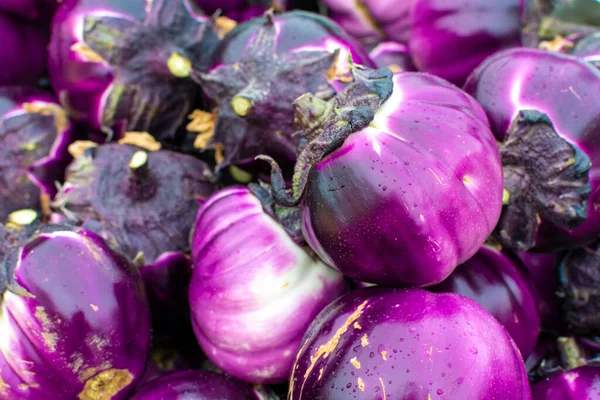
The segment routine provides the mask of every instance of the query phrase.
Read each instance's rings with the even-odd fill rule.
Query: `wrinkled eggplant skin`
[[[46,54],[46,47],[49,35],[46,28],[38,25],[38,24],[10,16],[0,12],[0,37],[2,37],[2,45],[0,48],[0,58],[3,62],[2,70],[0,68],[0,86],[11,85],[34,85],[42,76],[46,68],[47,55]]]
[[[484,246],[471,258],[465,263],[456,268],[448,278],[438,285],[431,288],[432,291],[440,293],[444,292],[460,294],[474,300],[494,316],[506,329],[520,350],[522,356],[525,360],[534,350],[540,331],[541,322],[538,310],[536,293],[532,283],[524,272],[503,253],[494,249]]]
[[[369,56],[376,64],[379,68],[387,67],[391,69],[394,73],[414,71],[416,70],[407,45],[396,42],[382,42],[370,51]]]
[[[552,376],[535,384],[532,388],[533,400],[572,400],[595,399],[600,398],[600,367],[594,366],[584,366]]]
[[[212,400],[216,399],[231,400],[258,400],[262,399],[258,395],[260,389],[255,389],[250,385],[225,375],[214,372],[206,371],[184,371],[174,373],[158,378],[143,386],[130,400],[185,400],[189,399],[200,400]]]
[[[394,92],[378,111],[370,127],[349,136],[341,147],[316,164],[310,173],[303,203],[303,232],[308,244],[327,263],[353,279],[385,285],[408,286],[427,286],[441,282],[459,265],[474,255],[497,223],[500,214],[503,179],[498,149],[484,113],[474,99],[440,78],[418,73],[394,74]]]
[[[194,268],[189,293],[193,327],[199,342],[207,356],[220,368],[232,376],[253,383],[281,383],[288,380],[294,358],[305,330],[320,310],[347,290],[343,275],[314,259],[292,240],[283,227],[264,211],[259,200],[246,187],[231,187],[219,191],[205,203],[198,213],[192,238],[192,257]]]
[[[485,61],[471,74],[463,89],[477,99],[489,117],[491,127],[498,140],[503,140],[511,122],[519,110],[528,109],[538,110],[548,115],[559,135],[588,156],[591,163],[589,174],[591,189],[587,210],[587,219],[575,229],[568,231],[542,220],[535,239],[535,248],[540,251],[555,251],[561,248],[583,245],[591,241],[600,234],[600,210],[595,206],[600,200],[600,119],[598,115],[600,111],[600,100],[596,94],[600,89],[600,73],[595,67],[572,56],[534,49],[509,49],[498,53]]]
[[[60,111],[61,116],[47,115],[25,109],[25,104],[35,104],[39,106],[59,107],[53,96],[36,88],[23,86],[0,87],[0,220],[4,220],[11,212],[25,208],[38,209],[40,202],[40,193],[53,197],[56,193],[56,181],[62,182],[65,168],[71,160],[67,146],[76,139],[76,133],[66,118],[66,114]]]
[[[352,56],[353,62],[371,67],[375,66],[365,50],[352,38],[330,19],[314,13],[302,11],[293,11],[274,16],[278,32],[276,53],[281,54],[289,52],[312,51],[325,51],[332,52],[340,47],[341,52],[338,61],[338,67],[342,70],[348,70],[348,53]],[[244,49],[248,46],[252,39],[265,22],[265,17],[260,17],[240,25],[230,32],[224,42],[220,45],[215,58],[218,64],[233,64],[239,61]]]
[[[144,371],[150,338],[150,320],[147,302],[142,280],[138,270],[119,254],[114,252],[101,238],[85,229],[51,225],[43,227],[24,245],[13,249],[5,256],[3,263],[3,293],[0,335],[2,339],[0,349],[0,398],[30,400],[57,398],[66,399],[88,399],[103,398],[117,400],[126,400]]]
[[[189,317],[188,290],[192,272],[191,260],[184,254],[172,252],[162,254],[152,264],[141,267],[141,273],[145,286],[152,315],[154,336],[163,334],[170,335],[176,335],[182,330],[191,330]]]
[[[133,260],[142,251],[146,264],[151,264],[165,252],[189,252],[189,233],[193,223],[193,219],[200,205],[198,200],[208,198],[215,189],[208,166],[203,162],[190,156],[165,150],[148,153],[149,179],[140,183],[141,190],[131,186],[132,173],[128,163],[139,148],[129,145],[107,144],[94,149],[93,156],[84,155],[74,160],[67,169],[66,180],[53,205],[60,210],[63,206],[73,215],[82,221],[87,228],[97,233]]]
[[[469,74],[486,58],[499,50],[520,45],[521,29],[521,18],[524,12],[524,0],[498,0],[491,2],[487,0],[459,0],[448,2],[432,0],[413,0],[412,11],[412,30],[409,44],[416,65],[419,70],[437,75],[461,86]]]
[[[410,16],[410,11],[413,0],[398,1],[394,0],[365,0],[359,1],[337,0],[325,0],[331,18],[341,25],[343,29],[369,47],[374,45],[383,40],[391,40],[405,43],[409,40],[412,22]],[[362,7],[357,5],[362,3]]]
[[[384,399],[388,396],[405,399],[522,400],[532,399],[523,362],[516,346],[504,328],[482,307],[468,298],[454,294],[435,294],[419,289],[396,289],[377,287],[357,290],[339,298],[320,313],[306,333],[292,373],[288,400],[313,399]]]
[[[553,329],[557,327],[562,323],[559,314],[557,293],[558,289],[558,274],[557,267],[561,257],[560,253],[545,253],[517,252],[515,254],[527,270],[532,281],[536,288],[537,292],[538,306],[543,325]]]

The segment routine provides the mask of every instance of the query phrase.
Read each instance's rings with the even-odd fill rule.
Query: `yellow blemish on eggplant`
[[[380,377],[378,378],[382,386],[383,396],[383,398],[384,400],[387,399],[386,391],[385,386],[385,385],[382,378]]]
[[[361,325],[357,322],[356,321],[353,325],[354,329],[358,329],[358,330],[362,329]]]
[[[335,333],[331,339],[319,347],[315,353],[315,355],[310,357],[310,363],[304,375],[304,381],[300,393],[300,397],[302,397],[303,388],[307,378],[311,373],[320,357],[326,358],[336,349],[339,343],[341,336],[348,331],[348,329],[362,314],[363,310],[368,302],[366,299],[364,302],[360,304],[339,329]]]
[[[381,352],[381,355],[384,361],[387,361],[387,350],[386,352],[385,350]]]
[[[369,343],[367,335],[368,334],[364,334],[361,338],[361,345],[362,347],[366,347]]]
[[[319,381],[322,377],[324,370],[324,368],[321,368],[319,371],[319,375],[318,379]]]
[[[90,304],[90,308],[91,307],[93,311],[97,312],[99,308],[99,307],[93,304]]]
[[[84,388],[78,396],[79,400],[110,400],[124,388],[128,386],[133,380],[133,375],[126,369],[110,369],[99,373],[91,379],[87,380]]]
[[[361,364],[357,359],[357,357],[353,357],[350,361],[350,362],[356,369],[360,369],[361,368]]]
[[[81,382],[87,381],[89,379],[93,376],[97,374],[97,372],[103,370],[107,370],[111,368],[111,364],[108,362],[104,362],[98,367],[90,367],[85,369],[78,377]]]
[[[357,380],[359,389],[363,392],[365,391],[365,385],[361,377],[358,377]]]
[[[7,394],[7,389],[10,389],[10,385],[8,385],[0,376],[0,394],[4,395],[5,397]]]
[[[43,307],[41,306],[37,306],[34,315],[38,320],[42,326],[42,331],[41,335],[45,344],[48,348],[52,352],[56,351],[56,347],[58,339],[58,335],[51,331],[53,325]]]

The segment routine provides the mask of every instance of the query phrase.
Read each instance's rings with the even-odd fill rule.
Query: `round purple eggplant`
[[[3,62],[3,66],[0,70],[0,86],[13,85],[34,85],[42,76],[46,68],[47,55],[46,54],[46,48],[48,40],[48,33],[46,28],[37,25],[36,23],[18,19],[0,12],[0,36],[3,42],[0,52],[0,58]]]
[[[24,208],[37,209],[40,205],[40,194],[52,197],[56,194],[55,182],[63,180],[65,168],[71,160],[67,147],[75,140],[75,133],[64,110],[58,105],[53,96],[34,88],[24,87],[0,87],[0,220],[6,219],[11,212]]]
[[[211,65],[213,52],[219,41],[218,24],[203,14],[188,0],[125,1],[121,0],[66,0],[54,18],[49,49],[51,82],[62,103],[73,119],[91,128],[116,136],[128,131],[152,132],[159,139],[173,139],[199,97],[199,88],[189,79],[192,68],[203,69]]]
[[[150,339],[150,323],[148,307],[141,277],[137,269],[122,256],[111,249],[100,237],[85,229],[56,225],[48,225],[40,228],[23,245],[12,247],[5,255],[1,265],[2,309],[0,327],[0,398],[27,400],[58,399],[126,399],[144,372]]]
[[[416,71],[407,45],[401,43],[388,41],[379,43],[375,48],[373,48],[369,54],[370,58],[375,62],[378,67],[388,67],[393,73],[412,71]]]
[[[516,346],[504,328],[482,307],[468,298],[454,294],[433,294],[420,289],[394,289],[377,287],[358,290],[339,298],[320,313],[307,331],[293,368],[288,400],[311,399],[373,399],[401,398],[406,399],[519,400],[532,399],[523,362]]]
[[[87,228],[97,233],[137,263],[149,265],[165,252],[189,252],[189,233],[201,201],[209,197],[215,189],[209,167],[203,162],[190,156],[166,150],[146,151],[136,146],[121,144],[108,144],[89,148],[68,167],[65,182],[52,205],[57,210],[73,220],[81,221]]]
[[[458,266],[450,276],[441,283],[430,289],[435,292],[443,292],[456,293],[474,300],[494,316],[506,329],[520,350],[522,356],[525,360],[534,350],[540,331],[540,317],[537,304],[538,300],[532,283],[524,272],[520,270],[521,266],[516,264],[500,251],[484,246],[475,255],[462,265]]]
[[[584,366],[555,375],[535,384],[532,388],[533,400],[591,400],[600,398],[600,367],[596,366]]]
[[[565,247],[582,245],[592,240],[600,234],[600,210],[594,205],[600,201],[600,168],[600,148],[597,144],[600,139],[600,99],[595,95],[600,89],[600,72],[589,64],[573,56],[533,49],[509,49],[492,56],[476,69],[465,84],[465,90],[477,99],[488,115],[492,130],[498,139],[502,141],[501,151],[507,199],[495,236],[503,246],[523,251],[533,248],[552,251]]]
[[[502,205],[502,173],[499,151],[483,111],[474,99],[446,81],[428,74],[412,73],[392,74],[389,69],[372,70],[354,66],[354,83],[328,103],[310,95],[301,96],[295,103],[296,117],[307,143],[298,156],[291,193],[287,191],[278,166],[267,157],[260,157],[272,164],[273,196],[282,206],[294,206],[300,203],[304,236],[308,244],[327,263],[353,279],[385,285],[427,286],[441,282],[459,265],[474,255],[497,223]]]
[[[154,380],[142,387],[130,400],[185,400],[189,399],[198,400],[261,400],[266,399],[266,392],[259,386],[256,387],[219,373],[207,371],[185,371],[170,374]]]
[[[281,383],[287,380],[302,336],[310,323],[322,308],[346,291],[346,286],[342,275],[314,258],[292,239],[285,228],[264,210],[260,200],[246,187],[231,187],[219,191],[205,203],[198,213],[192,238],[192,257],[194,268],[189,293],[193,327],[197,338],[206,355],[222,370],[235,377],[253,383]]]
[[[410,37],[410,48],[415,64],[419,70],[437,75],[456,84],[462,84],[470,73],[486,58],[499,50],[520,45],[522,19],[525,12],[525,0],[459,0],[448,1],[428,0],[412,0],[412,29]]]
[[[412,24],[411,13],[412,0],[397,1],[393,0],[359,0],[355,1],[341,0],[323,0],[328,8],[331,18],[340,24],[342,28],[368,46],[372,46],[383,40],[390,40],[405,43],[409,41]]]
[[[265,16],[240,25],[230,33],[221,45],[217,53],[218,64],[210,72],[197,74],[196,78],[207,95],[217,103],[217,117],[212,137],[206,147],[223,151],[224,159],[219,162],[218,168],[226,167],[232,164],[249,164],[259,154],[266,153],[280,160],[294,160],[298,141],[295,132],[292,104],[296,98],[308,91],[322,98],[329,98],[335,94],[334,82],[339,75],[347,71],[349,54],[358,62],[371,65],[368,55],[332,21],[317,14],[296,11],[278,15],[268,12]]]

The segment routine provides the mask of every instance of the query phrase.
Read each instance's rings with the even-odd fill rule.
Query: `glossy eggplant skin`
[[[533,400],[569,400],[596,399],[600,398],[600,368],[596,366],[584,366],[561,373],[550,377],[535,384],[532,388]]]
[[[182,372],[177,372],[155,379],[142,387],[130,400],[213,400],[217,399],[222,400],[260,400],[264,397],[258,397],[263,391],[259,388],[255,388],[251,385],[219,373],[207,371],[184,371]]]
[[[8,251],[2,262],[2,281],[3,292],[0,326],[0,398],[29,400],[48,399],[127,399],[144,372],[150,339],[150,317],[142,280],[138,270],[122,256],[114,251],[99,237],[83,228],[55,225],[42,226],[27,242]]]
[[[504,48],[520,46],[521,20],[525,10],[525,0],[499,0],[490,2],[486,0],[455,0],[451,1],[429,0],[412,0],[412,28],[409,44],[417,69],[437,75],[461,86],[470,73],[487,57]]]
[[[315,165],[310,172],[303,202],[303,231],[308,244],[327,263],[353,279],[385,285],[408,286],[427,286],[441,282],[459,265],[474,255],[497,223],[502,205],[503,178],[498,149],[484,113],[475,100],[444,80],[428,74],[406,72],[393,75],[393,94],[378,110],[370,126],[349,136],[342,145]]]
[[[411,11],[412,0],[397,1],[393,0],[365,0],[359,1],[337,0],[325,0],[331,18],[341,25],[343,29],[363,43],[368,47],[372,46],[383,40],[390,40],[405,43],[409,40],[412,26]]]
[[[531,393],[523,362],[516,346],[504,328],[484,309],[472,300],[456,294],[435,294],[419,289],[395,289],[378,287],[357,290],[338,299],[323,310],[311,325],[304,337],[303,344],[295,362],[288,400],[311,399],[320,400],[339,399],[384,399],[389,395],[404,399],[531,400]]]
[[[342,275],[307,253],[302,247],[295,243],[281,225],[264,211],[259,200],[246,187],[229,187],[218,192],[205,203],[198,213],[192,239],[192,258],[194,266],[189,292],[193,327],[199,342],[207,356],[221,369],[233,376],[251,383],[282,383],[288,379],[294,356],[300,346],[300,340],[308,326],[321,309],[346,291],[346,286]]]
[[[532,283],[521,266],[515,263],[500,251],[484,246],[470,259],[465,263],[457,267],[451,275],[441,283],[430,289],[435,292],[457,293],[472,299],[482,306],[496,318],[505,328],[511,336],[525,360],[533,352],[540,332],[540,317],[537,304],[539,301]]]
[[[600,119],[598,115],[600,111],[600,99],[595,95],[600,89],[600,72],[593,66],[573,56],[533,49],[506,49],[489,58],[472,73],[465,84],[464,90],[475,98],[481,104],[489,119],[491,127],[498,140],[503,141],[511,123],[520,110],[536,110],[546,114],[552,123],[557,134],[579,151],[589,158],[591,165],[588,173],[591,190],[587,204],[587,216],[584,222],[572,230],[563,229],[550,222],[542,220],[535,238],[535,248],[539,251],[555,251],[561,248],[584,245],[597,237],[600,233],[600,210],[596,205],[600,198]]]

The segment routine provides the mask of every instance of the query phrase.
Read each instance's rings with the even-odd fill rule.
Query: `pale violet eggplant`
[[[573,56],[534,49],[511,49],[500,52],[489,58],[476,69],[465,84],[465,90],[476,98],[488,115],[492,129],[498,140],[505,142],[501,149],[507,199],[495,236],[504,246],[523,251],[534,248],[540,251],[555,251],[561,248],[582,245],[595,239],[600,233],[600,211],[595,206],[600,196],[598,188],[600,181],[600,147],[596,144],[600,138],[600,99],[596,95],[600,87],[600,72],[593,66]]]
[[[51,82],[62,103],[69,111],[72,118],[109,136],[118,136],[125,131],[153,132],[160,139],[173,139],[198,99],[200,89],[189,79],[192,68],[202,69],[209,67],[221,33],[213,18],[206,16],[189,0],[126,1],[122,0],[66,0],[57,13],[53,21],[51,41],[49,47],[49,69]]]
[[[508,400],[531,400],[531,393],[523,362],[516,346],[504,328],[482,307],[468,298],[454,294],[435,294],[419,289],[395,289],[378,287],[357,290],[338,299],[321,312],[313,322],[304,337],[302,346],[295,361],[290,383],[289,400],[313,399],[356,399],[373,400],[390,398],[415,399]]]
[[[277,164],[267,157],[260,157],[271,163],[274,199],[283,206],[294,206],[300,203],[302,210],[302,228],[308,244],[327,263],[353,279],[385,285],[427,286],[441,282],[459,265],[474,255],[497,223],[502,206],[503,180],[498,148],[484,112],[474,99],[446,81],[428,74],[406,72],[393,75],[389,69],[372,70],[355,65],[353,83],[328,103],[310,95],[301,96],[295,103],[296,118],[308,143],[298,155],[291,193],[287,190]]]
[[[587,399],[591,400],[600,398],[600,367],[596,366],[582,366],[547,378],[539,382],[532,386],[533,400],[578,400]]]
[[[130,400],[213,400],[217,399],[222,400],[267,400],[267,392],[259,386],[253,386],[225,375],[214,372],[206,371],[183,371],[170,374],[156,379],[143,386]]]
[[[458,266],[450,276],[441,283],[430,289],[435,292],[444,292],[460,294],[474,300],[494,316],[506,329],[519,349],[524,360],[534,351],[541,327],[541,322],[538,306],[539,299],[532,282],[520,264],[517,264],[499,250],[484,246],[475,255],[462,265]]]
[[[411,71],[415,71],[415,67],[413,62],[407,45],[397,42],[386,41],[380,43],[370,51],[369,56],[377,65],[379,67],[389,67],[394,73]]]
[[[65,112],[51,95],[34,87],[0,87],[0,220],[5,220],[11,212],[21,209],[38,209],[40,205],[40,194],[52,197],[56,194],[56,182],[64,179],[64,171],[71,159],[67,148],[76,138],[76,134]]]
[[[216,149],[224,154],[217,168],[227,167],[232,164],[247,164],[253,162],[256,156],[263,153],[268,154],[279,160],[294,160],[298,139],[295,132],[292,104],[296,98],[309,91],[322,98],[329,98],[334,95],[339,84],[337,77],[348,70],[348,55],[352,56],[355,61],[371,65],[368,55],[332,21],[325,17],[310,12],[296,11],[277,15],[270,11],[265,16],[240,25],[229,34],[221,44],[216,55],[217,65],[207,73],[200,73],[195,76],[207,96],[217,103],[215,124],[211,139],[203,148]]]
[[[120,144],[106,144],[98,147],[90,147],[70,164],[67,170],[66,179],[52,205],[55,210],[62,213],[71,219],[79,221],[119,249],[131,259],[141,264],[151,264],[165,252],[189,252],[189,233],[201,201],[209,197],[215,189],[213,178],[208,166],[202,161],[187,155],[166,150],[148,151],[134,145]]]
[[[341,25],[343,29],[355,37],[367,46],[372,46],[384,40],[390,40],[405,43],[409,41],[412,25],[411,12],[412,0],[397,1],[393,0],[362,0],[358,1],[336,0],[325,0],[324,3],[328,8],[331,18]]]
[[[2,45],[0,48],[0,58],[3,62],[3,66],[0,70],[0,86],[11,85],[35,85],[45,72],[47,59],[46,48],[48,41],[48,30],[39,23],[22,20],[0,12],[0,36],[2,39]]]
[[[100,237],[82,228],[54,225],[42,227],[20,246],[12,247],[3,258],[1,266],[2,310],[0,321],[0,398],[26,400],[61,399],[104,399],[121,400],[128,399],[136,384],[144,372],[150,339],[150,318],[142,280],[138,270],[125,258],[111,249]]]
[[[430,0],[412,0],[411,14],[412,18],[412,28],[409,43],[410,50],[415,64],[420,71],[432,73],[459,85],[463,84],[468,75],[487,57],[502,49],[520,46],[522,25],[526,12],[526,0],[452,0],[448,1]]]
[[[342,275],[314,258],[295,242],[283,226],[264,210],[260,200],[246,187],[231,187],[219,191],[205,203],[198,213],[192,238],[192,258],[194,266],[189,293],[193,327],[200,344],[209,359],[222,370],[235,377],[253,383],[281,383],[287,380],[303,334],[313,319],[323,307],[345,292],[346,286]]]

